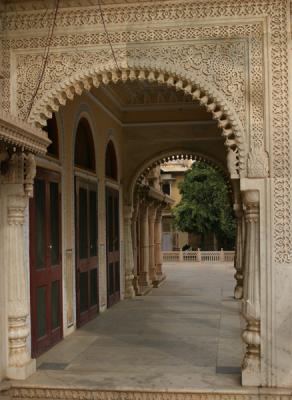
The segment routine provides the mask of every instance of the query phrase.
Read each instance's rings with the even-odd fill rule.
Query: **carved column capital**
[[[24,219],[25,209],[27,205],[27,198],[24,196],[19,195],[21,196],[9,196],[8,199],[8,207],[7,212],[8,224],[11,225],[23,225],[24,223]]]

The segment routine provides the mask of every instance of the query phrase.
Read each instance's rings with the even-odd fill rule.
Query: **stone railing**
[[[234,257],[235,251],[225,251],[222,249],[219,251],[202,251],[199,249],[195,251],[165,251],[161,254],[163,254],[163,262],[234,262]]]

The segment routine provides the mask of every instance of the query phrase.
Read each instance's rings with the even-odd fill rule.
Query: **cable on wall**
[[[118,71],[120,71],[120,70],[116,57],[112,44],[110,38],[108,30],[107,30],[104,18],[102,7],[100,1],[101,0],[98,0],[98,4],[100,13],[101,19],[104,29],[107,39],[109,45],[111,50],[114,61]]]
[[[56,21],[56,19],[59,7],[60,0],[56,0],[56,5],[53,18],[53,21],[47,38],[45,51],[44,54],[41,69],[36,87],[33,94],[28,110],[27,116],[26,119],[28,119],[30,115],[33,106],[37,95],[44,76],[48,61],[50,50],[52,40],[54,32]],[[46,16],[48,9],[47,9],[43,17],[43,18]]]

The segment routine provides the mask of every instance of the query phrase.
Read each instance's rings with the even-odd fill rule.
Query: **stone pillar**
[[[133,283],[134,289],[136,294],[140,293],[139,292],[138,277],[138,251],[139,251],[138,247],[137,226],[139,211],[139,202],[138,200],[135,204],[133,213],[132,218],[132,226],[131,224],[132,232],[132,239],[133,253],[134,265],[133,276],[134,274]]]
[[[27,319],[29,314],[28,281],[29,277],[25,271],[24,262],[24,232],[23,230],[25,209],[28,203],[28,199],[23,190],[23,185],[7,185],[7,191],[11,193],[8,195],[7,222],[4,227],[6,240],[4,257],[8,275],[8,360],[7,377],[11,379],[25,379],[36,370],[35,360],[31,360],[27,350],[27,340],[30,331]],[[15,194],[11,194],[14,190]]]
[[[149,229],[148,214],[148,210],[149,206],[148,206],[147,202],[143,202],[140,207],[140,224],[141,234],[140,232],[141,238],[141,269],[139,274],[138,281],[140,288],[140,294],[146,294],[150,290],[151,286],[149,278]]]
[[[261,381],[260,378],[260,346],[261,342],[260,329],[260,258],[259,227],[259,192],[255,190],[243,191],[243,200],[245,207],[246,232],[245,237],[244,271],[243,294],[243,314],[247,322],[247,326],[242,335],[243,339],[247,346],[246,352],[242,364],[242,384],[245,386],[259,386]]]
[[[155,240],[154,236],[155,232],[155,224],[156,214],[157,208],[153,205],[152,204],[149,208],[148,216],[149,224],[149,276],[150,280],[152,283],[156,281],[156,276],[155,257]]]
[[[4,274],[7,286],[7,310],[4,310],[7,322],[2,329],[7,331],[1,334],[6,336],[8,352],[7,353],[7,360],[6,377],[12,379],[25,379],[36,370],[36,365],[35,360],[32,360],[28,351],[27,339],[30,332],[30,325],[28,320],[30,304],[29,297],[29,272],[25,270],[24,253],[24,233],[25,211],[28,204],[28,200],[33,194],[33,185],[36,169],[35,159],[32,153],[26,154],[22,152],[14,152],[9,159],[7,166],[7,171],[2,178],[0,194],[2,207],[1,218],[1,247],[3,250],[2,262],[5,269]]]
[[[166,277],[162,270],[162,264],[163,264],[161,244],[162,240],[162,210],[163,209],[159,208],[156,213],[154,237],[155,247],[155,260],[156,276],[156,280],[154,283],[156,287],[163,281]]]
[[[234,265],[236,272],[234,276],[236,280],[236,285],[234,291],[234,299],[242,299],[243,295],[243,267],[244,253],[243,255],[244,249],[244,228],[245,224],[242,207],[242,204],[234,204],[234,210],[236,218],[237,225],[236,230],[236,241]]]
[[[133,284],[134,274],[133,276],[134,268],[133,245],[132,241],[131,222],[133,212],[133,207],[127,204],[124,208],[124,256],[125,278],[125,298],[133,298],[135,295]]]

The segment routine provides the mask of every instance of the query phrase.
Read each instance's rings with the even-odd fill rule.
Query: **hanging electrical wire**
[[[120,70],[116,57],[112,44],[110,38],[109,34],[107,30],[104,18],[102,7],[100,1],[101,0],[98,0],[98,4],[100,13],[101,19],[104,29],[107,39],[109,45],[111,49],[112,55],[118,71],[120,71]]]
[[[53,17],[53,19],[46,42],[46,46],[42,62],[41,70],[39,76],[32,98],[29,106],[26,119],[28,119],[30,115],[33,106],[37,95],[44,76],[49,57],[50,49],[53,36],[55,27],[56,19],[58,12],[60,0],[56,0],[56,5]],[[43,17],[43,18],[46,16],[47,12],[47,9]]]

